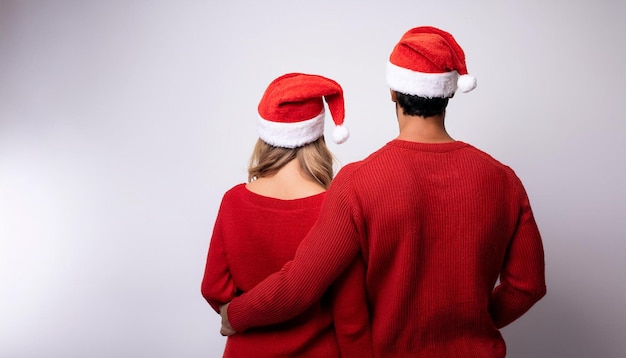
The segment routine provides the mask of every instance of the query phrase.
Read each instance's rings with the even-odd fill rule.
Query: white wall
[[[453,136],[482,148],[515,169],[526,185],[545,241],[549,294],[526,316],[503,330],[512,357],[626,357],[626,310],[622,309],[626,298],[626,193],[624,101],[626,77],[623,70],[626,9],[621,1],[344,1],[324,0],[302,3],[294,1],[36,1],[0,0],[0,357],[220,357],[225,340],[218,334],[219,318],[200,297],[199,287],[211,230],[221,196],[230,186],[246,180],[246,164],[256,137],[256,105],[269,81],[290,71],[317,73],[336,79],[346,91],[347,123],[353,136],[346,144],[331,147],[343,163],[360,159],[393,138],[398,130],[384,79],[384,66],[390,51],[405,30],[417,25],[434,25],[452,32],[466,51],[470,73],[480,80],[476,91],[457,95],[448,108],[448,125]]]

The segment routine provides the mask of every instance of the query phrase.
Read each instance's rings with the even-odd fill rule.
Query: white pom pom
[[[477,85],[477,80],[475,77],[465,74],[467,75],[462,75],[458,78],[457,85],[458,89],[463,92],[468,92],[474,89]]]
[[[332,136],[335,143],[340,144],[344,143],[349,137],[349,133],[348,129],[344,126],[342,125],[338,125],[340,126],[335,126]]]

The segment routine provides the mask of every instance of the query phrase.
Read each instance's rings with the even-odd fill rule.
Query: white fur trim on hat
[[[425,73],[413,71],[398,66],[388,61],[387,64],[386,78],[388,86],[393,90],[406,94],[429,98],[444,98],[452,96],[457,91],[457,83],[459,76],[458,72],[454,71],[442,73]]]
[[[320,114],[313,118],[308,120],[291,123],[286,123],[269,121],[258,115],[258,124],[257,128],[259,137],[264,141],[269,144],[276,147],[293,148],[299,147],[312,142],[316,140],[323,135],[324,129],[324,123],[325,111],[323,110]]]

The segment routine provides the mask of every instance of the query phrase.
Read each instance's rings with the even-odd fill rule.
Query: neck
[[[283,167],[275,174],[269,177],[260,178],[247,184],[247,188],[251,191],[266,196],[283,199],[294,199],[314,195],[325,191],[323,186],[305,174],[301,168],[298,159],[294,159]]]
[[[445,113],[441,115],[428,117],[414,116],[405,115],[400,108],[397,112],[399,128],[399,134],[396,139],[415,142],[428,143],[443,143],[452,142],[455,140],[447,133],[444,122]]]
[[[293,183],[310,182],[314,182],[313,179],[309,178],[304,172],[301,167],[298,159],[293,159],[279,170],[276,174],[268,178],[268,179],[275,181],[281,185],[288,185]]]

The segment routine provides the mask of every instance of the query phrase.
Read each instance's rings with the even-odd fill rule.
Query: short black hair
[[[406,94],[395,91],[397,102],[403,111],[404,114],[414,116],[429,117],[443,114],[448,104],[449,98],[429,98]]]

